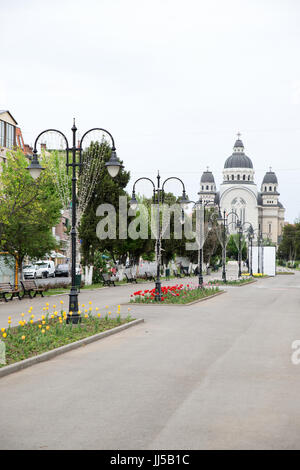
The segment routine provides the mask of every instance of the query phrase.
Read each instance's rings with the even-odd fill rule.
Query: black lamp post
[[[250,244],[250,261],[249,265],[250,269],[250,276],[253,276],[253,244],[254,232],[253,227],[251,224],[250,227],[248,229],[248,240]]]
[[[158,223],[157,230],[156,248],[157,262],[157,274],[155,284],[155,290],[156,294],[155,299],[157,301],[161,301],[162,295],[161,286],[160,269],[161,259],[160,261],[161,253],[161,239],[160,216],[160,205],[164,200],[164,187],[166,182],[172,179],[177,180],[181,183],[183,188],[182,195],[180,199],[180,205],[185,206],[189,201],[186,195],[185,186],[183,182],[180,178],[174,177],[168,177],[163,183],[161,188],[160,185],[160,180],[161,178],[158,171],[157,180],[157,187],[151,178],[146,177],[142,177],[138,179],[134,182],[132,193],[132,198],[130,202],[130,206],[132,210],[137,210],[138,202],[136,198],[135,189],[137,183],[142,180],[147,180],[152,184],[153,188],[153,203],[157,205],[157,225]]]
[[[78,290],[76,284],[76,183],[77,179],[76,170],[77,167],[81,168],[83,164],[82,161],[82,144],[83,140],[88,133],[96,130],[104,132],[109,135],[112,142],[112,151],[110,159],[105,165],[109,173],[112,177],[116,176],[122,166],[116,155],[116,150],[114,140],[111,134],[106,130],[102,128],[94,128],[87,131],[83,136],[80,141],[79,147],[76,146],[76,132],[77,130],[74,118],[72,129],[72,147],[69,147],[68,141],[66,137],[61,131],[54,129],[47,129],[40,133],[36,139],[34,144],[33,157],[31,163],[27,168],[34,179],[37,179],[44,168],[42,168],[38,160],[37,153],[37,141],[42,135],[50,131],[58,133],[64,138],[66,145],[66,163],[67,171],[70,166],[72,169],[72,216],[71,239],[71,273],[72,283],[69,296],[69,311],[68,315],[67,322],[78,323],[80,320],[80,316],[78,313]],[[72,161],[69,163],[69,151],[72,155]],[[77,155],[79,152],[79,160]]]
[[[217,219],[218,224],[222,229],[222,239],[223,243],[222,250],[222,279],[225,284],[227,282],[226,275],[226,239],[227,223],[226,212],[224,209],[223,214],[223,218],[219,207],[219,215]]]

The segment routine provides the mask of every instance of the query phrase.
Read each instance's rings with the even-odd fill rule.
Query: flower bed
[[[216,287],[199,289],[197,286],[192,286],[188,284],[185,286],[182,284],[177,284],[173,286],[162,286],[162,295],[161,302],[167,304],[186,304],[192,302],[214,295],[221,291]],[[132,294],[130,299],[130,303],[157,303],[157,293],[155,289],[150,290],[146,289],[137,291]]]
[[[226,283],[222,280],[213,280],[208,283],[208,285],[218,286],[221,285],[228,285],[237,286],[247,284],[254,282],[254,280],[250,277],[246,278],[245,278],[234,280],[228,280]]]
[[[1,338],[5,345],[6,364],[0,364],[0,367],[15,363],[79,340],[116,327],[135,320],[130,315],[129,310],[126,317],[121,317],[119,305],[115,317],[111,318],[112,312],[106,307],[106,313],[101,314],[98,308],[93,309],[90,301],[89,308],[81,307],[85,310],[80,311],[81,322],[77,324],[67,323],[67,312],[62,310],[59,313],[54,304],[53,308],[53,312],[49,314],[49,303],[43,309],[44,314],[36,320],[31,307],[28,312],[30,315],[30,320],[26,322],[24,319],[24,313],[21,314],[21,319],[18,326],[11,327],[11,317],[8,317],[8,328],[1,328]],[[73,312],[68,312],[71,316]]]

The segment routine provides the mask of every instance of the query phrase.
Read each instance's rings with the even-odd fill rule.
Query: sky
[[[300,180],[300,0],[84,0],[15,0],[11,2],[0,0],[1,42],[0,109],[8,109],[20,125],[26,143],[32,144],[39,132],[50,127],[62,130],[70,139],[73,116],[81,135],[92,127],[104,127],[114,136],[118,155],[132,175],[127,189],[130,193],[134,180],[143,176],[155,179],[158,169],[163,179],[173,176],[183,179],[190,199],[196,200],[202,172],[208,167],[213,171],[217,185],[221,184],[224,161],[231,155],[237,132],[241,132],[246,154],[252,159],[259,190],[265,172],[271,167],[276,173],[279,183],[280,200],[286,208],[286,220],[293,222],[300,214],[299,184]],[[140,183],[136,191],[149,196],[153,192],[150,184]],[[181,195],[181,184],[171,181],[166,184],[166,189]]]

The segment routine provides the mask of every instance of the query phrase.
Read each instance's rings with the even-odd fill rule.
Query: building
[[[227,158],[224,165],[223,174],[223,179],[218,192],[217,190],[213,174],[208,169],[202,174],[199,194],[204,202],[209,202],[219,207],[222,213],[225,210],[227,214],[235,213],[244,225],[245,230],[251,224],[254,230],[262,232],[263,238],[269,238],[274,244],[278,245],[280,241],[284,224],[284,219],[285,209],[279,200],[278,181],[275,173],[271,168],[266,173],[264,177],[259,191],[255,182],[254,176],[255,172],[253,166],[252,160],[245,153],[243,143],[240,138],[240,133],[234,145],[232,155]],[[228,219],[229,231],[234,231],[236,218],[234,214],[230,214]]]
[[[6,160],[6,155],[7,151],[17,147],[21,149],[26,155],[30,147],[24,144],[24,142],[21,130],[18,126],[17,122],[12,115],[8,110],[0,110],[0,163]]]

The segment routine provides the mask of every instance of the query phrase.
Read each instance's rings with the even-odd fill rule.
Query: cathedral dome
[[[200,183],[215,183],[214,177],[211,171],[207,170],[208,171],[204,171],[201,177]]]
[[[269,170],[271,171],[266,172],[266,173],[263,180],[262,184],[278,184],[278,181],[276,175],[273,171]]]
[[[253,168],[253,165],[251,160],[244,152],[244,146],[241,140],[238,138],[236,141],[234,146],[232,155],[226,159],[224,167],[225,169],[230,168]]]

